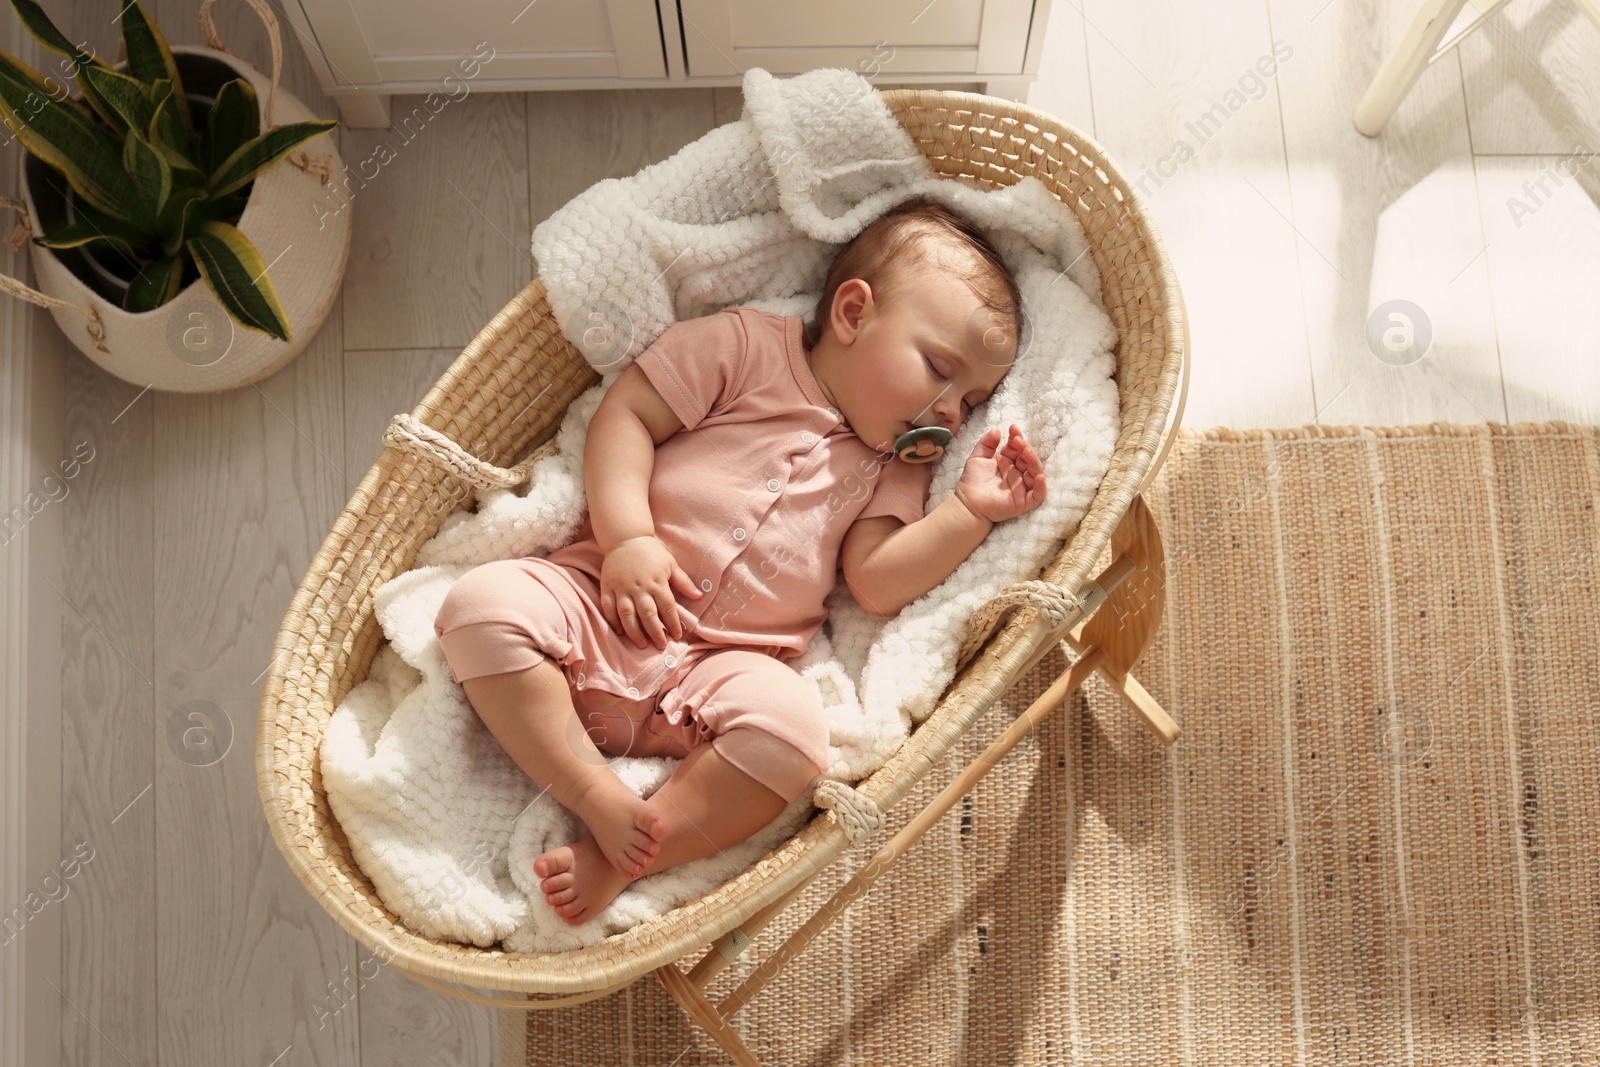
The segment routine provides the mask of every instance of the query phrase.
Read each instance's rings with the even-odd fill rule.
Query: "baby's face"
[[[1004,377],[1016,357],[1016,339],[1009,321],[986,308],[965,282],[951,273],[930,269],[883,301],[870,300],[861,311],[848,355],[840,361],[836,399],[851,429],[867,444],[882,452],[892,451],[895,438],[913,427],[937,425],[958,433],[971,409],[986,400]],[[844,285],[866,287],[866,283],[854,278]]]

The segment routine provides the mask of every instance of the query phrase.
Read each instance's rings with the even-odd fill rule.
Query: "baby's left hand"
[[[1001,432],[998,427],[990,428],[980,440],[967,461],[954,492],[963,503],[975,514],[992,522],[1000,522],[1032,510],[1043,501],[1045,494],[1045,478],[1041,461],[1015,424],[1011,424],[1009,438],[1004,448],[996,452]]]

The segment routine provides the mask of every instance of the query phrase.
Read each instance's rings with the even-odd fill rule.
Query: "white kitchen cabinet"
[[[736,86],[751,66],[785,76],[820,67],[846,67],[882,84],[970,81],[992,94],[1022,101],[1037,72],[1050,0],[890,0],[870,5],[854,0],[812,0],[803,4],[770,0],[536,0],[487,3],[482,0],[286,0],[284,9],[326,92],[338,102],[343,123],[355,127],[388,127],[390,94],[435,94],[455,98],[467,91]]]
[[[794,73],[825,66],[842,66],[862,70],[865,63],[881,67],[887,77],[900,79],[902,70],[951,78],[959,75],[987,81],[983,72],[1022,75],[1033,5],[1031,0],[976,0],[965,2],[919,0],[874,4],[853,0],[815,0],[805,3],[783,3],[772,0],[680,0],[689,70],[697,75],[736,75],[754,65],[776,73]]]

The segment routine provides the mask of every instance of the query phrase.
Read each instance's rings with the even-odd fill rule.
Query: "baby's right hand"
[[[613,629],[632,638],[641,649],[648,639],[664,649],[669,629],[673,639],[682,639],[682,628],[672,587],[697,599],[703,594],[676,562],[667,547],[654,535],[639,535],[618,543],[606,554],[602,563],[600,584],[602,613]]]

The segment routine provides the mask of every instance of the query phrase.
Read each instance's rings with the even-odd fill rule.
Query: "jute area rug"
[[[1600,427],[1546,424],[1184,432],[1149,498],[1169,559],[1164,623],[1135,674],[1184,729],[1172,748],[1161,746],[1098,677],[1072,697],[732,1022],[765,1065],[1027,1064],[1600,1064],[1600,624]],[[725,1064],[729,1059],[651,978],[609,997],[560,1011],[502,1012],[505,1065]],[[1067,666],[1059,650],[1043,660],[889,816],[890,827],[840,859],[709,988],[714,1004],[967,765]]]

